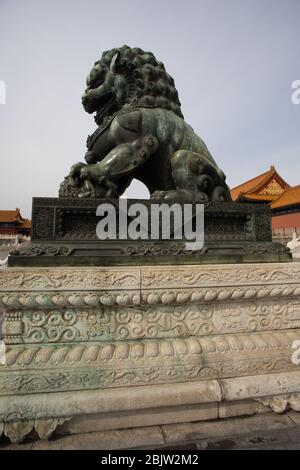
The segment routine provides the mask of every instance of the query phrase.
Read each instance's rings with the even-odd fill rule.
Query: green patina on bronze
[[[178,95],[173,79],[166,71],[163,64],[157,60],[151,52],[145,52],[141,49],[124,46],[103,53],[101,59],[96,62],[87,79],[87,87],[82,98],[83,106],[88,113],[96,113],[95,121],[99,125],[93,135],[88,137],[87,144],[88,150],[85,157],[86,163],[76,163],[61,185],[59,193],[60,197],[106,198],[119,197],[135,177],[146,184],[153,198],[182,200],[192,202],[231,201],[230,192],[225,182],[225,176],[216,163],[203,141],[184,120]]]
[[[32,241],[29,245],[22,247],[13,255],[9,257],[9,266],[86,266],[141,265],[204,264],[278,262],[292,260],[289,251],[283,244],[272,242],[270,207],[263,205],[214,202],[208,204],[205,210],[205,243],[203,249],[192,251],[186,249],[184,239],[152,240],[149,233],[148,240],[119,240],[99,240],[96,235],[96,228],[99,218],[96,214],[97,207],[108,201],[91,198],[34,198],[32,216]],[[154,202],[150,200],[138,200],[149,209]],[[114,205],[118,213],[118,200],[111,199],[110,203]],[[148,227],[151,227],[151,211],[149,210]],[[127,200],[129,208],[137,200]],[[166,200],[165,205],[171,207],[173,202]]]
[[[83,106],[88,113],[96,113],[95,118],[98,128],[87,140],[86,163],[76,163],[60,186],[59,198],[34,198],[32,216],[32,242],[27,246],[21,247],[10,256],[8,262],[10,266],[59,266],[193,264],[275,262],[291,261],[290,251],[281,244],[272,243],[270,208],[262,206],[232,203],[229,189],[225,181],[225,177],[202,140],[184,120],[178,95],[173,79],[152,53],[124,46],[103,53],[101,59],[96,62],[87,79],[87,87],[82,98]],[[186,249],[184,240],[142,240],[119,239],[113,240],[99,240],[96,236],[97,217],[96,210],[99,205],[108,201],[117,208],[118,199],[128,186],[134,177],[146,184],[151,194],[151,200],[141,202],[145,205],[162,202],[171,208],[173,203],[203,203],[205,207],[205,228],[204,247],[192,252]]]

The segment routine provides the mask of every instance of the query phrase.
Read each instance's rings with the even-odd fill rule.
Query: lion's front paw
[[[79,173],[79,177],[81,181],[88,180],[95,182],[99,182],[101,179],[105,178],[105,169],[99,164],[91,164],[87,165],[83,165]]]

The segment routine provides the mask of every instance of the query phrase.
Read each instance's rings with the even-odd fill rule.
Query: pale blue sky
[[[175,80],[186,119],[205,141],[217,162],[227,175],[229,185],[233,186],[268,169],[274,163],[279,171],[292,185],[300,184],[300,106],[291,103],[291,82],[300,78],[300,0],[110,0],[0,0],[0,79],[5,81],[7,89],[6,105],[0,105],[0,146],[1,166],[0,209],[20,207],[25,216],[30,216],[31,196],[56,196],[60,182],[67,173],[72,164],[84,158],[86,137],[95,127],[93,117],[84,112],[80,98],[85,85],[85,78],[91,67],[104,50],[126,44],[153,51]],[[137,197],[145,194],[138,188],[133,191]]]

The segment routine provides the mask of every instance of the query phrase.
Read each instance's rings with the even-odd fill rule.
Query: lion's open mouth
[[[82,99],[82,103],[86,111],[91,114],[92,113],[107,105],[111,100],[113,98],[113,94],[110,90],[103,93],[99,89],[90,89],[83,94]]]

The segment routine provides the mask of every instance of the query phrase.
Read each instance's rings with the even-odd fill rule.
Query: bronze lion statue
[[[184,120],[178,95],[173,78],[167,73],[163,64],[157,60],[151,52],[146,52],[139,48],[131,48],[126,45],[103,53],[101,59],[97,61],[87,78],[87,86],[82,97],[83,108],[89,113],[96,113],[95,118],[98,128],[87,140],[86,164],[78,163],[72,166],[70,173],[61,184],[59,192],[60,197],[112,198],[120,196],[130,184],[133,178],[137,178],[147,186],[153,198],[166,199],[174,199],[191,202],[222,201],[231,201],[230,192],[225,182],[225,176],[216,163],[203,141]]]

